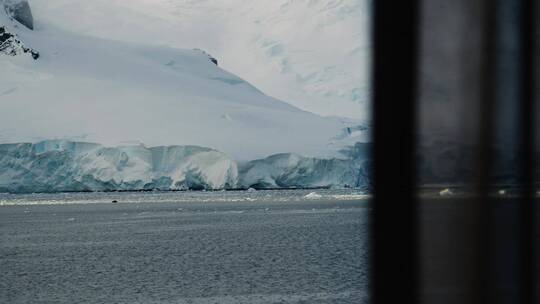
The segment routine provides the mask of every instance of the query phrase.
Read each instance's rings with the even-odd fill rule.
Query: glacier
[[[266,158],[249,162],[240,166],[239,176],[239,185],[243,188],[263,189],[274,188],[331,188],[335,187],[344,188],[366,188],[369,184],[368,168],[369,164],[369,160],[335,159],[321,159],[305,157],[298,155],[287,153],[283,153],[270,156]]]
[[[365,188],[368,184],[366,168],[369,162],[365,159],[320,159],[303,157],[292,154],[279,154],[241,164],[225,154],[213,149],[194,146],[170,146],[148,147],[136,145],[109,147],[94,143],[59,140],[49,140],[35,143],[0,144],[0,192],[18,193],[39,192],[111,191],[178,190],[196,190],[302,188]]]
[[[113,148],[91,143],[51,140],[37,143],[4,144],[0,145],[0,192],[40,192],[138,190],[178,190],[227,189],[236,187],[238,170],[234,161],[221,152],[207,148],[191,146],[146,147],[141,145],[116,147]]]
[[[326,158],[339,157],[340,150],[359,141],[366,141],[368,132],[354,132],[342,138],[343,130],[362,123],[358,120],[333,117],[325,117],[304,111],[290,104],[267,95],[247,81],[221,68],[221,64],[225,59],[192,47],[180,49],[154,43],[146,38],[145,43],[112,40],[90,36],[53,22],[42,7],[50,2],[32,1],[33,31],[0,10],[0,25],[8,32],[16,36],[24,47],[39,52],[38,61],[24,53],[13,57],[0,54],[0,143],[31,142],[52,139],[94,142],[110,146],[144,143],[149,146],[191,145],[214,148],[240,161],[248,161],[280,153],[293,153],[309,157]],[[262,65],[252,69],[264,69]]]

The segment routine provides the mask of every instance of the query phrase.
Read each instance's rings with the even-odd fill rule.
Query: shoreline
[[[291,187],[289,188],[245,188],[223,189],[204,189],[200,190],[196,189],[144,189],[122,190],[103,190],[95,191],[91,190],[75,191],[57,191],[17,192],[4,192],[0,191],[0,195],[5,194],[19,195],[32,194],[61,194],[84,193],[166,193],[170,192],[191,193],[202,193],[206,192],[210,193],[221,192],[236,192],[277,191],[312,190],[339,190],[345,191],[349,190],[367,192],[362,188],[343,188],[321,187],[315,187],[297,188]]]
[[[219,203],[244,203],[289,202],[321,202],[326,201],[330,202],[347,201],[368,201],[372,196],[358,190],[348,189],[335,190],[323,189],[316,191],[311,189],[287,190],[234,191],[214,191],[210,192],[196,191],[164,191],[142,192],[87,192],[19,194],[0,194],[0,207],[7,206],[61,205],[100,204],[134,204],[151,202],[152,203],[208,203],[212,202]]]

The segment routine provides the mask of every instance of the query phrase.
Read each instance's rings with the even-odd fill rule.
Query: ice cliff
[[[98,144],[57,140],[50,140],[36,143],[0,144],[0,192],[22,193],[27,192],[154,190],[189,190],[245,189],[251,187],[260,189],[269,188],[364,187],[368,184],[366,168],[366,162],[352,159],[320,159],[303,157],[292,154],[277,154],[264,159],[251,161],[238,167],[236,161],[221,152],[208,148],[193,146],[146,147],[142,145],[107,147]]]
[[[252,161],[240,166],[239,181],[239,185],[244,188],[266,189],[267,188],[330,188],[334,187],[347,188],[359,187],[364,188],[368,186],[368,161],[362,161],[347,159],[323,159],[304,157],[294,154],[278,154],[262,159]]]
[[[0,145],[0,192],[38,192],[83,191],[140,190],[160,189],[165,190],[200,189],[221,189],[235,187],[237,178],[236,163],[224,154],[218,151],[206,148],[192,146],[146,147],[141,145],[110,148],[96,144],[64,141],[46,141],[38,143],[6,144]]]

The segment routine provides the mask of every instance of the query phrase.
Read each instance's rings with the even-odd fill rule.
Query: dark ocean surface
[[[0,302],[5,303],[331,303],[366,303],[368,276],[368,220],[370,210],[367,200],[362,194],[349,190],[227,192],[99,193],[0,195]]]

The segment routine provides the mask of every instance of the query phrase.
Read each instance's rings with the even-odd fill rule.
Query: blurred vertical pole
[[[477,155],[476,178],[476,197],[472,211],[476,220],[474,230],[477,249],[474,257],[476,266],[473,289],[475,290],[472,301],[479,304],[490,304],[495,302],[493,286],[494,255],[492,251],[493,245],[493,203],[490,196],[492,177],[492,168],[494,157],[495,103],[497,99],[497,80],[496,76],[497,68],[497,43],[498,39],[497,4],[494,0],[482,0],[482,47],[481,94],[479,102],[479,147]]]
[[[475,203],[475,215],[477,219],[476,230],[479,250],[475,258],[477,266],[475,287],[476,291],[474,303],[497,303],[501,300],[496,297],[497,292],[494,288],[492,276],[497,265],[493,259],[493,243],[497,235],[493,235],[495,225],[503,225],[505,222],[493,222],[493,206],[495,202],[490,196],[493,168],[493,152],[496,145],[494,141],[494,132],[498,126],[494,118],[495,101],[500,97],[496,93],[497,86],[506,84],[497,82],[496,67],[499,61],[497,43],[502,27],[507,26],[503,20],[497,20],[497,9],[501,9],[495,1],[483,0],[483,34],[482,93],[480,113],[480,148],[478,156],[477,178],[477,190],[478,198]],[[520,137],[519,157],[520,175],[519,183],[521,187],[519,230],[520,238],[519,259],[520,271],[519,286],[519,293],[512,297],[513,303],[533,304],[534,300],[534,233],[533,219],[534,215],[534,130],[535,126],[534,91],[534,29],[535,0],[514,0],[518,5],[520,18],[518,43],[520,52],[518,58],[519,72],[519,102],[520,124],[514,131],[515,136]],[[508,264],[513,260],[506,260]]]
[[[375,162],[374,179],[374,213],[372,227],[373,263],[371,295],[374,303],[381,304],[386,303],[414,304],[418,303],[418,251],[417,234],[418,216],[416,198],[415,146],[417,99],[417,74],[419,1],[402,1],[379,0],[373,1],[374,7],[374,106],[374,158]]]
[[[520,65],[521,75],[520,104],[521,124],[520,129],[521,139],[520,156],[522,168],[521,172],[523,191],[523,198],[521,203],[520,230],[520,244],[521,260],[520,264],[521,280],[521,298],[518,303],[529,304],[534,304],[534,259],[535,255],[534,236],[534,197],[535,193],[534,186],[534,172],[535,164],[534,153],[535,147],[534,143],[535,137],[535,118],[534,95],[535,71],[534,52],[535,24],[536,0],[521,0],[520,11],[521,19],[520,30],[521,34],[520,41]]]

